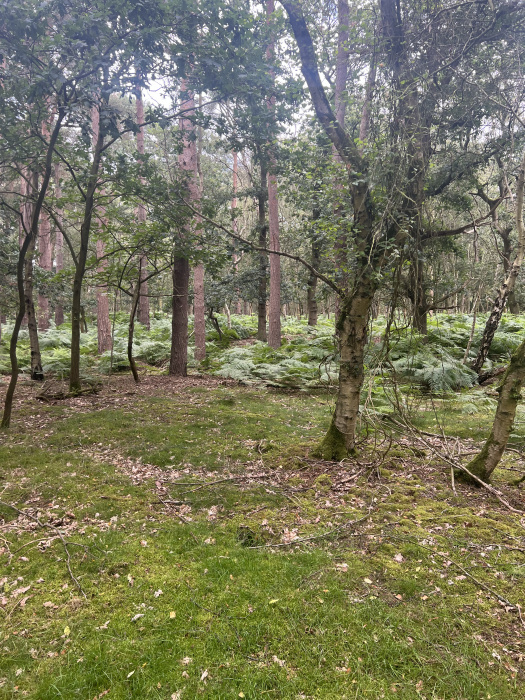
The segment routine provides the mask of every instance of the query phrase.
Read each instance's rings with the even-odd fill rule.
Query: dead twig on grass
[[[76,546],[88,551],[89,548],[85,545],[67,540],[66,539],[61,531],[55,526],[49,523],[43,523],[39,518],[28,513],[7,502],[0,500],[0,505],[11,509],[23,516],[37,523],[40,528],[45,529],[51,529],[55,531],[63,546],[66,553],[66,564],[70,578],[74,583],[83,596],[87,599],[86,594],[79,581],[72,571],[71,566],[71,555],[69,549],[70,546]]]

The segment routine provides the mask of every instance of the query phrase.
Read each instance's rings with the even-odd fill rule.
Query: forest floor
[[[126,376],[108,380],[99,394],[43,404],[35,396],[39,388],[20,382],[12,428],[0,436],[0,698],[162,699],[220,698],[468,700],[525,698],[525,515],[511,510],[485,490],[451,482],[449,462],[472,454],[490,424],[491,412],[466,414],[442,400],[419,412],[416,423],[430,434],[418,435],[386,421],[361,441],[359,459],[335,463],[316,461],[311,453],[328,425],[333,400],[326,395],[248,387],[230,381],[196,376],[181,380],[163,376],[147,377],[137,386]],[[523,468],[521,457],[511,452],[493,481],[514,511],[524,510],[523,490],[511,483]],[[437,437],[439,421],[445,425],[448,440]]]

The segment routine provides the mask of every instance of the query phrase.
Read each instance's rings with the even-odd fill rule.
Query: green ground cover
[[[29,385],[21,385],[13,428],[0,436],[1,497],[0,564],[0,697],[59,698],[303,698],[510,699],[525,697],[523,673],[524,627],[516,610],[507,610],[493,592],[517,605],[525,599],[525,567],[522,517],[505,509],[487,493],[460,485],[453,492],[447,467],[399,433],[389,435],[388,421],[380,421],[381,407],[371,412],[378,438],[361,444],[360,460],[341,465],[316,461],[308,456],[327,427],[333,398],[326,394],[264,389],[211,378],[180,380],[149,376],[138,388],[126,377],[113,378],[98,396],[73,399],[51,406],[36,402]],[[465,450],[485,434],[492,414],[484,402],[494,400],[478,389],[462,395],[418,396],[419,422],[427,431],[438,432],[439,425],[464,438]],[[501,469],[494,480],[517,508],[521,491],[509,485],[516,473]],[[405,393],[407,410],[416,416],[415,398]],[[517,455],[509,456],[503,466],[519,466]],[[515,441],[524,436],[518,424]]]

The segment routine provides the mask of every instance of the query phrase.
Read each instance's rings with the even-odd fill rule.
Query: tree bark
[[[195,359],[199,362],[205,359],[206,355],[205,320],[204,265],[200,263],[194,267],[194,327],[195,349]]]
[[[55,235],[55,272],[57,273],[63,270],[64,265],[63,246],[63,236],[61,231],[56,226]],[[55,172],[54,176],[55,184],[55,194],[57,201],[61,197],[60,174],[60,167],[58,163],[55,166]],[[60,301],[55,307],[55,325],[58,326],[64,323],[64,312],[62,303]],[[60,210],[57,210],[57,218],[61,218],[61,214]]]
[[[269,248],[271,252],[269,256],[270,276],[268,339],[269,346],[278,349],[281,345],[281,263],[280,256],[274,253],[280,253],[279,211],[278,206],[277,177],[275,173],[269,172],[267,178],[268,206],[269,242]],[[266,0],[267,19],[275,12],[274,0]],[[272,62],[274,54],[274,45],[271,41],[266,52],[267,61]],[[275,110],[275,95],[268,100],[267,106],[273,118]],[[270,146],[272,168],[275,168],[275,159],[272,148]],[[270,75],[274,76],[273,68],[270,68]]]
[[[133,294],[128,327],[128,336],[127,353],[128,359],[134,380],[137,385],[140,381],[133,353],[134,326],[141,293],[141,272],[139,266],[139,274],[135,289]]]
[[[97,288],[97,330],[98,352],[100,355],[112,348],[112,338],[111,325],[109,311],[109,301],[104,287],[99,284]],[[105,242],[101,239],[97,239],[96,244],[96,252],[98,263],[97,270],[100,275],[103,275],[107,266],[107,262],[104,258],[105,250]],[[96,148],[96,144],[98,139],[100,125],[99,112],[98,107],[93,107],[92,113],[93,148]],[[99,207],[98,212],[98,226],[101,227],[105,225],[105,207]]]
[[[36,238],[38,231],[38,221],[51,176],[52,170],[52,158],[57,139],[61,128],[65,112],[59,108],[56,121],[50,137],[46,154],[45,165],[41,187],[32,212],[30,227],[26,230],[24,240],[20,249],[17,266],[17,285],[19,301],[19,306],[11,337],[10,346],[11,377],[6,394],[1,426],[6,428],[10,426],[13,400],[19,373],[17,354],[17,345],[19,333],[25,313],[24,264],[28,248]]]
[[[378,284],[374,280],[373,269],[361,270],[362,277],[355,285],[354,292],[344,300],[337,323],[341,355],[338,392],[335,410],[329,430],[316,454],[324,459],[338,461],[355,451],[355,437],[359,412],[360,394],[364,379],[364,356],[367,339],[367,331],[370,312]]]
[[[187,354],[188,332],[188,293],[190,273],[190,268],[188,260],[182,257],[175,257],[172,276],[173,284],[172,311],[172,335],[169,374],[175,376],[187,376]]]
[[[91,164],[85,198],[83,221],[80,232],[80,245],[73,283],[73,295],[71,313],[72,334],[71,339],[71,358],[69,390],[73,393],[81,390],[80,369],[80,344],[81,322],[81,307],[82,285],[85,272],[94,205],[94,198],[98,183],[98,179],[101,162],[104,137],[104,129],[100,126],[93,150],[93,159]]]
[[[102,354],[112,348],[112,333],[109,308],[109,299],[104,287],[99,286],[97,289],[97,329],[98,353]],[[98,267],[99,273],[103,273],[107,266],[106,260],[102,259],[105,253],[105,242],[99,238],[96,243],[96,247],[97,259],[99,260]]]
[[[486,482],[490,481],[491,475],[499,463],[503,454],[513,427],[517,406],[521,397],[521,390],[525,376],[525,340],[517,349],[512,356],[511,361],[503,377],[502,383],[498,389],[499,395],[498,403],[492,429],[480,453],[467,465],[467,469],[473,474]]]
[[[259,254],[258,304],[258,322],[257,339],[265,342],[267,339],[266,316],[267,288],[267,273],[268,261],[267,254],[262,251]],[[264,162],[261,157],[260,172],[260,189],[258,193],[258,227],[259,231],[258,240],[258,246],[261,248],[266,248],[267,238],[266,208],[267,191],[266,187],[267,179],[267,171]]]
[[[141,279],[139,304],[138,309],[138,318],[139,322],[150,329],[150,313],[148,292],[147,271],[147,256],[141,255],[139,264]],[[144,108],[141,87],[137,83],[136,92],[136,120],[137,124],[144,124]],[[139,157],[145,154],[144,137],[144,128],[142,125],[136,135],[137,149]],[[143,203],[139,203],[137,210],[137,217],[139,225],[146,222],[146,209]]]
[[[515,215],[518,238],[516,255],[505,280],[499,289],[490,314],[487,320],[476,359],[472,366],[473,370],[479,374],[488,355],[493,339],[498,327],[505,308],[509,293],[515,289],[516,281],[522,265],[525,253],[525,231],[523,219],[523,212],[525,181],[525,152],[521,162],[518,176],[516,192],[516,208]]]
[[[233,213],[236,209],[238,203],[237,199],[238,181],[238,155],[236,151],[233,151],[233,195],[231,205]],[[235,291],[236,295],[235,313],[241,316],[242,310],[242,303],[240,289],[237,287]],[[238,264],[241,258],[234,252],[232,257],[234,273],[236,276],[238,272]],[[238,234],[238,226],[237,217],[234,215],[232,222],[232,226],[234,233]]]
[[[25,292],[25,313],[26,317],[30,343],[31,369],[31,379],[38,381],[44,380],[39,343],[38,327],[33,298],[33,266],[35,246],[35,237],[32,237],[25,259],[25,280],[24,284]]]
[[[52,272],[52,255],[50,219],[48,213],[42,209],[40,220],[38,243],[39,251],[38,265],[42,269],[49,272]],[[42,330],[49,330],[50,314],[49,301],[47,297],[39,292],[38,299],[38,327]]]

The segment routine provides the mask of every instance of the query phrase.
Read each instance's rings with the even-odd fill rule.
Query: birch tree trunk
[[[525,340],[513,354],[509,365],[503,377],[502,383],[498,389],[499,395],[498,403],[492,429],[480,453],[467,465],[467,469],[473,474],[486,482],[490,481],[491,475],[499,463],[504,452],[513,427],[517,406],[521,398],[521,390],[525,377]]]

